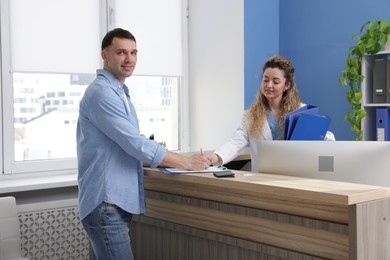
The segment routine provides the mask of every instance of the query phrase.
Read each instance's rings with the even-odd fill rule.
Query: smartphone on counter
[[[218,178],[227,177],[233,177],[236,175],[231,171],[222,171],[218,172],[213,172],[213,175]]]

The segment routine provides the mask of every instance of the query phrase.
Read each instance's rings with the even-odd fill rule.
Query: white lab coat
[[[251,158],[257,158],[258,154],[257,147],[256,143],[266,140],[273,140],[272,133],[267,120],[265,120],[265,125],[263,133],[259,136],[255,138],[253,137],[249,137],[248,130],[248,123],[245,114],[242,118],[240,126],[236,130],[233,134],[232,138],[216,149],[214,153],[220,156],[222,160],[221,164],[225,164],[231,161],[237,157],[239,152],[250,143]],[[334,134],[328,131],[324,140],[331,141],[335,140]],[[251,160],[252,162],[251,169],[257,169],[257,160]]]

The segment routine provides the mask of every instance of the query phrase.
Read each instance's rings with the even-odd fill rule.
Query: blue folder
[[[331,120],[329,117],[317,114],[312,114],[303,113],[299,117],[294,128],[289,140],[324,140],[327,132],[330,125]]]
[[[306,105],[298,109],[287,114],[286,113],[285,119],[285,123],[284,140],[290,140],[293,131],[296,125],[297,121],[301,114],[319,114],[319,107],[312,105]]]
[[[388,108],[377,108],[376,111],[376,137],[377,141],[390,141],[390,109]]]

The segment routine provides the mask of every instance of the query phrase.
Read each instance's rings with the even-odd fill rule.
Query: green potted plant
[[[362,25],[359,34],[352,35],[352,40],[357,39],[356,45],[349,47],[348,54],[346,61],[346,69],[341,72],[341,75],[338,80],[339,84],[345,87],[349,87],[346,94],[347,101],[351,104],[345,117],[345,119],[351,124],[351,130],[356,133],[356,140],[362,140],[363,134],[361,128],[361,122],[367,113],[362,107],[362,94],[360,85],[364,78],[361,69],[362,57],[367,54],[375,54],[382,50],[388,40],[390,31],[390,22],[383,20],[377,21],[369,21]]]

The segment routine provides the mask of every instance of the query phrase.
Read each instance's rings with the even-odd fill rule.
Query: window
[[[184,107],[186,90],[184,76],[186,69],[184,52],[187,39],[183,37],[186,29],[185,9],[187,5],[186,0],[168,0],[162,2],[158,0],[108,0],[104,1],[86,0],[0,0],[1,20],[1,86],[4,94],[0,104],[4,115],[2,129],[3,140],[2,147],[4,173],[52,171],[57,170],[64,171],[76,168],[76,142],[75,137],[79,103],[87,86],[95,77],[96,68],[101,68],[100,47],[101,40],[107,30],[117,27],[128,29],[136,36],[139,53],[138,63],[133,75],[126,82],[139,117],[141,133],[147,136],[154,134],[156,141],[165,141],[169,149],[178,150],[188,141],[181,140],[180,132],[183,128],[180,111]],[[156,41],[159,36],[162,41]]]
[[[129,29],[137,39],[138,57],[138,63],[134,73],[135,77],[130,77],[126,82],[129,86],[133,102],[141,119],[140,124],[141,132],[147,136],[153,134],[156,141],[166,143],[169,149],[177,150],[186,145],[179,142],[180,131],[182,127],[179,118],[185,116],[179,114],[179,100],[183,100],[183,88],[184,84],[183,75],[186,67],[183,63],[186,48],[183,37],[186,27],[185,9],[188,5],[182,0],[146,0],[140,1],[118,0],[115,2],[116,8],[116,26]],[[147,118],[164,117],[166,121],[148,120],[142,120],[143,117]]]

